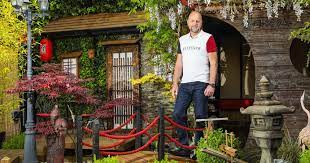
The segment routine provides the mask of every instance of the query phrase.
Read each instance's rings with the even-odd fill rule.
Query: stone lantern
[[[253,136],[257,144],[262,150],[260,163],[273,163],[273,159],[275,159],[277,150],[281,144],[283,136],[283,133],[281,129],[283,125],[283,118],[282,114],[291,113],[295,111],[294,107],[289,108],[283,105],[278,101],[271,99],[274,93],[269,90],[269,82],[265,76],[263,76],[260,81],[259,85],[260,89],[256,95],[258,98],[254,102],[253,106],[250,106],[245,109],[241,107],[240,112],[243,114],[250,114],[251,118],[251,124],[253,128]]]

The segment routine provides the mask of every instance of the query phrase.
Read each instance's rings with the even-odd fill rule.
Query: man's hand
[[[213,86],[208,85],[204,92],[204,95],[210,97],[214,95],[215,89],[216,88],[211,87]]]
[[[171,91],[173,99],[177,99],[176,98],[178,91],[178,84],[173,84]]]

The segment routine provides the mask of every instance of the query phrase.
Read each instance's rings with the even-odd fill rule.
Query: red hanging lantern
[[[53,54],[52,41],[46,38],[45,38],[41,40],[40,43],[40,57],[41,61],[46,62],[50,61],[52,58]]]

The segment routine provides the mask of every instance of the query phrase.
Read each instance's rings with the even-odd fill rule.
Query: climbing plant
[[[56,19],[61,17],[72,16],[84,15],[98,13],[108,13],[123,12],[128,11],[133,7],[134,7],[130,0],[106,0],[102,1],[86,0],[65,0],[67,1],[59,0],[51,0],[50,3],[50,7],[51,19]]]
[[[291,32],[291,38],[297,38],[304,42],[309,43],[310,43],[310,22],[305,22],[304,27],[297,29]]]
[[[159,65],[164,68],[164,74],[168,74],[172,72],[177,46],[177,38],[189,31],[181,27],[186,27],[186,19],[191,9],[196,8],[200,10],[205,7],[220,6],[219,14],[221,15],[223,19],[229,19],[233,22],[237,16],[243,16],[243,24],[246,29],[249,25],[248,21],[255,11],[266,10],[266,17],[269,19],[279,17],[280,10],[288,10],[295,13],[297,21],[301,21],[301,16],[305,8],[309,7],[310,0],[261,0],[257,1],[253,0],[178,0],[168,0],[164,1],[158,0],[131,0],[136,6],[130,11],[134,12],[142,8],[146,14],[147,22],[140,25],[137,27],[144,33],[144,37],[143,37],[145,49],[148,55],[148,63],[151,65]],[[294,36],[298,35],[298,37],[308,37],[309,33],[307,24],[306,27],[297,31],[292,33]]]
[[[244,27],[248,27],[248,23],[249,17],[253,15],[255,11],[259,11],[259,9],[266,10],[266,16],[269,20],[274,17],[278,18],[280,10],[288,9],[294,12],[298,21],[301,21],[301,16],[304,11],[304,8],[308,7],[310,0],[262,0],[258,1],[250,0],[210,0],[169,0],[165,1],[155,0],[130,0],[137,6],[131,10],[136,12],[137,8],[143,8],[147,15],[148,22],[140,25],[139,29],[145,33],[144,38],[146,42],[146,51],[152,54],[156,55],[160,54],[164,57],[160,60],[165,63],[170,62],[174,58],[172,54],[176,52],[176,42],[177,36],[180,36],[181,29],[182,25],[186,24],[186,18],[190,8],[194,8],[200,6],[199,8],[217,6],[221,6],[219,12],[222,17],[234,21],[237,15],[243,15],[243,21]]]
[[[22,36],[25,34],[26,30],[25,22],[24,22],[17,18],[15,12],[14,14],[14,9],[11,5],[7,0],[0,0],[0,113],[7,113],[13,109],[16,109],[18,106],[20,101],[17,95],[9,95],[4,91],[14,85],[18,79],[18,63],[19,51],[21,54],[23,49],[21,48]]]
[[[81,55],[79,60],[80,64],[79,77],[82,79],[93,79],[83,84],[88,88],[93,89],[94,93],[101,97],[101,99],[105,100],[106,88],[106,54],[103,46],[99,45],[96,45],[95,40],[94,42],[95,37],[74,37],[76,38],[71,38],[55,40],[56,51],[56,55],[54,57],[54,62],[60,62],[60,55],[66,52],[78,51],[82,51],[82,55]],[[88,49],[95,49],[95,56],[92,60],[88,56]]]
[[[143,41],[144,39],[145,50],[148,55],[148,64],[152,65],[156,65],[160,66],[165,67],[164,74],[171,72],[173,68],[173,64],[175,60],[175,56],[174,54],[176,50],[177,44],[177,40],[179,35],[177,31],[178,25],[182,19],[182,16],[176,17],[175,10],[178,4],[178,0],[169,0],[165,1],[155,0],[132,0],[132,3],[136,4],[136,8],[131,9],[134,13],[138,8],[144,8],[144,10],[147,14],[147,22],[140,25],[138,27],[144,34]]]

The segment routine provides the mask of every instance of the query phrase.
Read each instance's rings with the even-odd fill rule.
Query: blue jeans
[[[187,126],[187,110],[189,106],[192,101],[194,102],[194,106],[195,118],[198,119],[202,119],[207,118],[208,111],[208,97],[204,95],[204,92],[208,84],[203,82],[192,82],[190,83],[182,83],[180,84],[174,109],[173,116],[174,121],[183,126]],[[182,129],[178,128],[176,129],[179,140],[182,144],[187,145],[189,144],[188,132]],[[195,134],[195,140],[194,140],[196,145],[201,137],[203,137],[203,132],[201,131],[196,131]],[[205,124],[204,122],[197,122],[196,124],[196,128],[202,128],[206,125]]]

